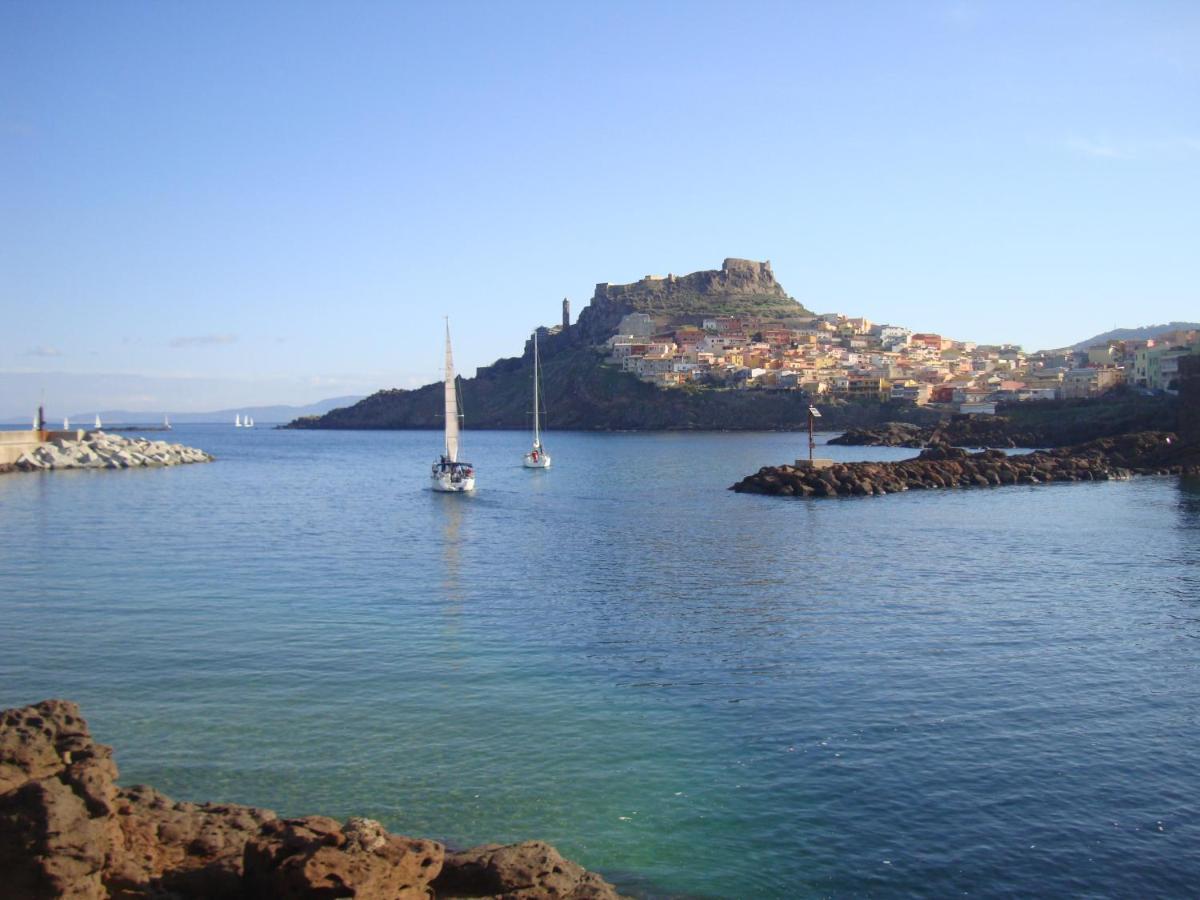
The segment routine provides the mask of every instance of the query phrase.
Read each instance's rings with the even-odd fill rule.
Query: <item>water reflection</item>
[[[1192,476],[1179,478],[1179,503],[1180,523],[1184,528],[1200,529],[1200,477]]]
[[[463,501],[467,499],[457,495],[430,493],[435,505],[433,515],[441,517],[441,543],[442,569],[440,582],[441,592],[444,599],[445,621],[444,633],[449,637],[457,637],[461,629],[461,616],[465,598],[461,553],[462,540],[460,535],[464,515]]]

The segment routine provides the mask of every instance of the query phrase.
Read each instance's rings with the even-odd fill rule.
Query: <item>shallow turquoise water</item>
[[[468,432],[466,445],[481,480],[475,497],[432,495],[426,482],[441,436],[426,432],[307,433],[194,426],[172,436],[219,454],[218,464],[171,469],[0,476],[0,706],[59,696],[80,700],[98,738],[115,745],[125,783],[148,782],[179,798],[232,800],[300,814],[373,815],[395,830],[463,843],[542,837],[638,896],[736,897],[1009,895],[1188,896],[1200,880],[1200,670],[1200,487],[1169,478],[810,502],[736,495],[724,488],[761,465],[794,458],[803,443],[797,435],[549,435],[553,470],[522,470],[525,434]],[[828,447],[841,458],[900,458],[913,451]]]

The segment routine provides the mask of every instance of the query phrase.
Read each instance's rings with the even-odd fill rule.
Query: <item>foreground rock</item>
[[[763,468],[730,487],[736,492],[803,497],[866,496],[914,490],[1023,484],[1027,485],[1063,481],[1102,481],[1127,478],[1134,474],[1175,474],[1200,475],[1200,449],[1195,445],[1182,445],[1177,436],[1164,432],[1146,432],[1113,438],[1104,438],[1074,447],[1009,456],[999,449],[974,453],[941,444],[923,451],[917,458],[898,462],[859,462],[842,464],[817,470],[787,465]]]
[[[447,855],[444,847],[435,841],[391,835],[375,820],[352,818],[343,824],[320,815],[284,820],[267,810],[229,804],[178,803],[146,786],[119,787],[111,749],[93,741],[75,703],[51,699],[30,707],[0,711],[0,896],[21,900],[25,898],[305,898],[350,897],[395,900],[461,897],[502,897],[514,900],[619,900],[615,889],[598,876],[566,860],[547,844],[534,842],[506,846],[490,845]]]
[[[66,469],[111,469],[167,466],[214,461],[214,457],[200,450],[182,445],[142,438],[127,438],[103,432],[91,432],[82,440],[54,440],[22,455],[15,464],[16,469],[26,471]]]

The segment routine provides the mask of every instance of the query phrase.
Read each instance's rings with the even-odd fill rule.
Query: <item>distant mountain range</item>
[[[1200,323],[1192,322],[1177,322],[1131,328],[1117,328],[1077,343],[1066,349],[1073,350],[1085,350],[1090,347],[1105,344],[1109,341],[1134,340],[1144,340],[1157,337],[1174,331],[1200,329]]]
[[[173,424],[194,424],[220,422],[232,422],[235,416],[252,416],[257,424],[286,423],[298,417],[313,415],[322,415],[338,408],[351,406],[361,400],[362,396],[341,396],[302,406],[277,405],[265,406],[250,406],[195,413],[163,411],[93,410],[73,414],[69,417],[75,423],[84,426],[91,422],[98,413],[104,424],[114,425],[127,424],[159,424],[165,415],[169,416]]]

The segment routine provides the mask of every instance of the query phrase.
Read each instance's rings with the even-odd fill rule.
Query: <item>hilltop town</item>
[[[998,402],[1097,397],[1124,383],[1153,391],[1176,392],[1180,357],[1200,353],[1200,332],[1190,328],[1143,340],[1114,340],[1084,349],[1026,353],[1020,346],[979,344],[835,313],[786,320],[749,316],[711,316],[695,324],[692,317],[657,316],[634,311],[622,317],[615,334],[606,340],[607,362],[660,387],[696,386],[753,390],[801,390],[811,397],[906,401],[917,405],[938,404],[966,413],[993,413]]]
[[[553,427],[596,429],[788,429],[802,426],[810,401],[823,401],[827,427],[851,427],[901,419],[927,425],[952,413],[994,413],[998,404],[1031,400],[1064,401],[1101,397],[1124,384],[1167,395],[1176,391],[1180,357],[1200,353],[1198,331],[1190,326],[1154,337],[1105,341],[1091,348],[1029,353],[1017,346],[978,344],[836,313],[816,314],[790,296],[776,280],[769,261],[728,258],[720,268],[683,275],[648,276],[628,284],[600,283],[575,323],[564,299],[560,325],[538,328],[546,401]],[[524,428],[528,415],[533,345],[528,341],[521,356],[499,359],[460,383],[473,428]],[[415,390],[382,390],[350,407],[291,423],[298,428],[440,428],[441,387],[434,383]]]

